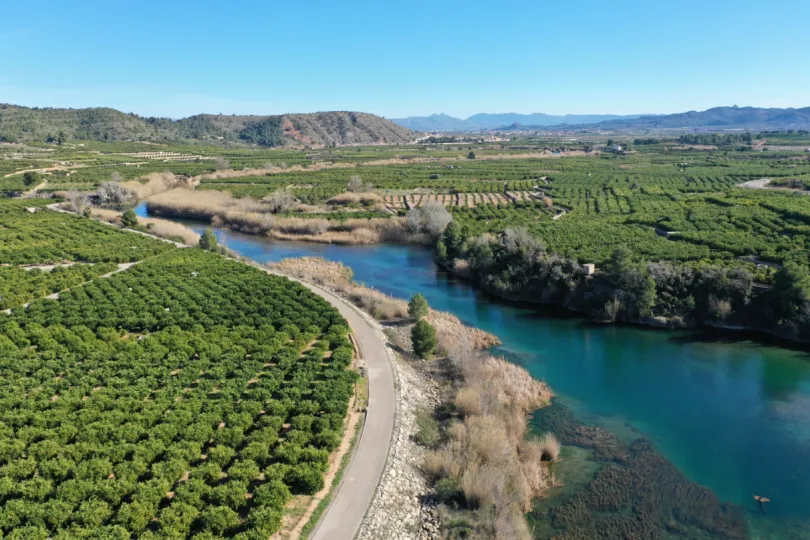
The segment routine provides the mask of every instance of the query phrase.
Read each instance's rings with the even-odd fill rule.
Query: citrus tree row
[[[25,264],[39,264],[65,261],[82,262],[114,262],[121,263],[138,261],[172,249],[173,245],[144,236],[128,234],[106,225],[70,214],[56,212],[43,208],[52,201],[40,199],[23,200],[0,200],[0,264],[20,265]],[[36,213],[30,213],[27,208],[36,209]]]
[[[335,309],[300,285],[198,249],[178,249],[158,256],[121,273],[64,293],[59,300],[41,300],[0,320],[0,529],[11,538],[266,538],[280,527],[283,506],[294,493],[311,494],[323,488],[329,453],[338,446],[356,374],[348,368],[352,355],[346,323]]]

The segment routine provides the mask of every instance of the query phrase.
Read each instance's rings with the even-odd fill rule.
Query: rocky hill
[[[306,114],[291,114],[268,116],[246,116],[201,114],[178,120],[145,117],[108,108],[65,109],[49,108],[30,108],[0,103],[0,140],[19,141],[56,139],[61,132],[67,139],[164,141],[196,141],[253,144],[266,147],[365,144],[389,144],[406,143],[414,136],[412,131],[375,115],[357,112],[326,112]]]

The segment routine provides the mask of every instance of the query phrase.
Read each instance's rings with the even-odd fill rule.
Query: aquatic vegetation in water
[[[681,535],[690,538],[748,538],[748,532],[743,510],[739,506],[721,502],[712,491],[689,481],[657,451],[649,440],[641,437],[627,447],[616,437],[602,428],[583,425],[575,420],[572,413],[562,405],[556,404],[539,412],[536,422],[546,429],[552,424],[564,445],[572,444],[595,449],[594,459],[605,463],[586,487],[556,505],[535,511],[532,517],[536,520],[547,520],[557,533],[556,538],[567,539],[620,538],[662,538],[665,533]]]

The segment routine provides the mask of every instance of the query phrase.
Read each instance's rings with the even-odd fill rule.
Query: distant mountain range
[[[265,116],[248,116],[201,114],[178,120],[163,118],[149,118],[108,108],[63,109],[57,108],[32,108],[0,103],[0,141],[25,141],[57,138],[61,131],[68,139],[162,141],[186,141],[227,142],[258,145],[267,147],[290,146],[406,143],[414,137],[411,131],[379,116],[367,113],[345,111]]]
[[[425,117],[413,117],[391,120],[401,126],[417,131],[460,131],[499,130],[514,131],[555,128],[564,129],[575,129],[582,128],[612,130],[683,129],[804,129],[810,127],[810,107],[796,109],[792,108],[787,109],[730,106],[713,108],[708,110],[662,115],[570,115],[558,116],[539,113],[527,114],[508,113],[504,114],[477,114],[463,120],[443,114],[436,114]]]
[[[517,113],[479,113],[464,119],[454,117],[441,113],[428,116],[391,119],[394,123],[412,130],[425,132],[444,131],[471,131],[496,129],[515,124],[526,126],[547,126],[589,124],[605,121],[639,118],[643,115],[606,115],[602,114],[566,115],[550,115],[542,113],[521,114]]]
[[[718,107],[699,112],[695,111],[667,115],[643,116],[633,119],[604,121],[587,127],[597,127],[601,129],[692,129],[696,128],[719,129],[803,129],[810,128],[810,107],[800,108],[767,108],[730,106],[732,107]]]

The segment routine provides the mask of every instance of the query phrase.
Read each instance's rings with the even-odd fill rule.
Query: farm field
[[[0,500],[0,529],[9,538],[221,538],[266,538],[279,528],[284,505],[295,494],[313,494],[322,488],[329,455],[339,445],[356,374],[347,369],[353,357],[346,322],[332,306],[300,285],[199,249],[186,249],[70,215],[42,210],[33,215],[24,210],[32,201],[1,201],[0,292],[15,291],[14,303],[32,301],[27,309],[18,305],[0,316]],[[85,264],[47,271],[25,270],[19,265],[81,259]],[[119,259],[138,263],[124,271],[100,279]],[[36,299],[55,289],[61,291],[58,300]]]
[[[47,173],[44,192],[94,188],[116,172],[123,181],[166,170],[195,180],[197,190],[227,192],[236,197],[259,202],[251,211],[263,212],[262,199],[288,193],[302,209],[286,208],[278,212],[287,217],[324,218],[334,221],[404,215],[408,210],[432,202],[445,206],[463,227],[466,235],[496,234],[510,227],[525,227],[550,250],[583,263],[603,264],[618,245],[630,246],[639,259],[742,266],[758,272],[758,278],[768,282],[773,271],[767,267],[795,259],[807,265],[807,246],[810,223],[810,201],[795,193],[810,184],[810,161],[799,145],[793,150],[743,151],[733,146],[689,147],[676,138],[660,140],[628,137],[616,139],[630,152],[607,153],[594,138],[517,138],[503,143],[302,149],[223,148],[216,146],[83,141],[69,144],[4,147],[3,170],[21,170],[34,164],[71,163],[82,168]],[[353,179],[376,196],[361,203],[333,207],[329,204]],[[740,183],[763,178],[770,178],[773,186],[795,187],[791,190],[755,190],[739,188]],[[788,134],[766,134],[764,139],[753,139],[752,148],[762,141],[804,140]],[[144,156],[196,156],[193,161],[150,159]],[[3,178],[7,185],[20,182],[20,174]],[[144,164],[122,165],[136,159]]]

